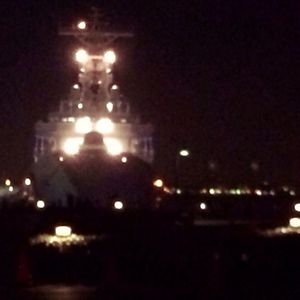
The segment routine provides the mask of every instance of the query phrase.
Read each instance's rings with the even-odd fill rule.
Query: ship
[[[98,11],[96,9],[93,17],[88,20],[81,20],[70,28],[64,28],[59,31],[61,35],[77,39],[81,46],[74,54],[74,60],[78,68],[78,81],[72,85],[67,98],[61,101],[57,110],[49,114],[46,120],[36,122],[35,130],[34,163],[33,167],[34,187],[36,199],[44,199],[50,204],[66,206],[79,202],[84,203],[83,198],[89,198],[90,203],[97,206],[110,206],[117,198],[132,198],[131,203],[137,204],[145,195],[150,193],[151,167],[154,157],[153,138],[153,127],[151,123],[142,121],[140,116],[132,112],[129,101],[122,94],[119,86],[114,79],[114,67],[118,60],[117,56],[112,46],[117,39],[131,38],[133,34],[129,32],[119,32],[107,30],[100,20]]]

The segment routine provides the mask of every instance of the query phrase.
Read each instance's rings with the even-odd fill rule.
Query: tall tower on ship
[[[74,37],[80,42],[82,48],[78,49],[74,56],[79,69],[78,80],[71,88],[68,98],[60,102],[59,110],[49,114],[47,121],[37,121],[35,129],[35,138],[34,159],[36,163],[42,156],[60,151],[66,155],[76,155],[79,151],[86,134],[92,131],[96,131],[102,134],[105,147],[107,152],[112,155],[118,155],[122,153],[129,153],[149,163],[153,161],[154,153],[152,137],[153,133],[153,128],[151,124],[142,122],[138,116],[132,113],[129,103],[121,95],[119,87],[114,81],[112,69],[117,60],[116,53],[110,48],[115,39],[132,37],[132,33],[122,32],[106,31],[99,20],[97,10],[90,21],[81,21],[70,29],[60,30],[60,35]]]

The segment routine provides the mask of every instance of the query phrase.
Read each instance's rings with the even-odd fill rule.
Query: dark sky
[[[173,172],[176,150],[182,147],[188,147],[192,153],[191,157],[182,163],[182,172],[199,182],[209,177],[208,162],[214,162],[216,166],[214,173],[217,179],[224,182],[245,182],[254,178],[267,179],[271,182],[298,183],[300,178],[300,148],[299,57],[299,23],[300,1],[258,1],[252,0],[220,1],[173,1],[169,0],[135,1],[116,0],[104,1],[28,1],[2,0],[0,8],[0,44],[0,107],[1,127],[0,168],[2,177],[10,175],[21,177],[29,170],[32,155],[34,124],[38,119],[45,118],[48,112],[55,109],[60,101],[67,93],[70,85],[76,78],[76,69],[71,56],[77,42],[57,35],[59,24],[73,22],[87,13],[90,5],[97,5],[115,27],[132,29],[135,33],[135,39],[117,42],[115,47],[119,57],[116,75],[124,93],[145,118],[152,121],[156,128],[157,172],[166,175]],[[254,161],[260,165],[259,172],[253,172],[249,166]]]

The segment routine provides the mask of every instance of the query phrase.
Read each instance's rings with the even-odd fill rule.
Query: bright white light
[[[73,87],[75,89],[79,89],[79,85],[78,84],[74,84]]]
[[[119,87],[115,84],[110,88],[113,90],[117,90],[118,88]]]
[[[201,203],[200,204],[200,208],[201,210],[205,210],[207,207],[207,205],[203,202]]]
[[[77,109],[82,109],[83,108],[83,104],[82,103],[78,103],[77,107],[79,108]]]
[[[182,194],[182,193],[181,189],[176,189],[176,193],[178,194]]]
[[[105,53],[103,58],[105,62],[111,64],[115,63],[116,59],[116,56],[114,52],[110,50],[106,52]]]
[[[96,129],[99,133],[104,134],[110,133],[112,132],[114,128],[114,124],[113,123],[109,118],[101,118],[96,124]]]
[[[112,102],[108,102],[106,105],[106,109],[107,107],[108,112],[112,112],[113,110],[113,103]]]
[[[80,63],[84,64],[88,61],[89,57],[89,56],[86,50],[82,49],[80,49],[76,52],[75,57],[76,61]]]
[[[119,210],[123,209],[124,206],[122,202],[120,201],[115,201],[114,204],[114,208]]]
[[[71,227],[67,226],[59,226],[55,227],[55,235],[58,236],[62,237],[66,237],[71,235],[72,231]]]
[[[295,196],[296,194],[294,190],[292,190],[289,192],[291,196]]]
[[[106,71],[107,74],[110,74],[111,73],[111,69],[109,68],[107,68]]]
[[[121,159],[122,164],[123,163],[127,163],[127,157],[123,156]]]
[[[30,178],[26,178],[24,182],[26,186],[30,186],[31,185],[31,181]]]
[[[42,200],[38,200],[36,204],[37,208],[41,209],[45,207],[45,202]]]
[[[122,143],[118,140],[114,138],[104,138],[104,143],[107,149],[107,151],[109,154],[114,156],[117,155],[121,154],[123,152],[123,148]]]
[[[13,186],[9,186],[9,192],[13,192],[14,190]]]
[[[300,227],[300,218],[292,218],[289,220],[289,224],[290,226],[295,228]]]
[[[5,185],[8,186],[12,185],[11,184],[11,181],[8,179],[5,180]]]
[[[185,157],[189,156],[190,154],[190,152],[188,150],[184,149],[182,150],[180,150],[179,155]]]
[[[300,212],[300,203],[296,203],[294,206],[295,211]]]
[[[86,28],[86,22],[85,21],[81,21],[77,24],[77,28],[81,30],[87,29]]]
[[[66,154],[70,155],[74,155],[78,153],[80,148],[80,146],[83,142],[83,138],[68,138],[65,142],[63,146],[63,150]]]
[[[63,162],[64,160],[63,156],[60,156],[59,159],[60,162]]]
[[[92,123],[90,118],[88,117],[84,117],[77,119],[77,120],[75,124],[75,131],[78,133],[86,134],[87,133],[91,131],[92,131]]]
[[[212,195],[216,194],[215,193],[215,190],[212,188],[209,189],[209,194]]]
[[[160,188],[163,187],[163,180],[159,179],[157,179],[153,181],[153,185],[156,187]]]
[[[255,189],[255,194],[259,196],[263,195],[262,194],[262,191],[257,189],[256,191]]]

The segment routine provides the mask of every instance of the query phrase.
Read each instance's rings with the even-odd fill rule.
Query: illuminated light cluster
[[[121,153],[125,151],[123,151],[123,147],[122,143],[118,140],[114,138],[104,138],[104,143],[106,147],[108,154],[115,156],[121,154]]]
[[[114,64],[116,60],[116,56],[114,52],[115,51],[110,50],[108,52],[107,50],[104,54],[103,58],[104,62],[110,64]]]
[[[118,210],[120,210],[124,208],[123,202],[121,201],[115,201],[114,204],[114,208]]]
[[[89,58],[89,56],[86,50],[82,49],[79,49],[75,54],[75,60],[79,63],[83,64],[87,63],[87,62]]]
[[[87,26],[86,22],[85,21],[81,21],[77,24],[77,28],[81,30],[85,30]]]
[[[26,178],[24,181],[24,183],[26,186],[30,186],[31,184],[31,179],[30,178]]]
[[[292,227],[296,228],[300,227],[300,218],[291,218],[289,221],[289,225]]]
[[[85,134],[91,131],[92,131],[93,126],[92,125],[91,119],[88,117],[84,117],[77,119],[77,120],[75,124],[75,131],[78,133]]]
[[[108,112],[112,112],[113,110],[113,103],[112,102],[108,102],[106,105],[106,108]]]
[[[153,184],[155,187],[162,188],[164,183],[163,184],[163,180],[159,179],[157,179],[153,181]]]
[[[68,138],[65,142],[63,146],[63,150],[66,154],[70,155],[74,155],[78,153],[81,145],[82,145],[83,141],[83,138]]]
[[[112,121],[108,118],[101,118],[96,124],[96,129],[99,133],[104,134],[111,133],[114,129],[114,125]]]
[[[45,207],[45,202],[42,200],[38,200],[36,204],[36,207],[40,209],[46,208]]]
[[[55,228],[55,235],[61,237],[66,237],[71,235],[72,233],[72,228],[69,226],[58,226],[56,227]]]

